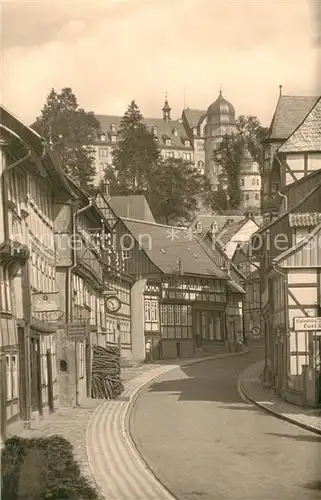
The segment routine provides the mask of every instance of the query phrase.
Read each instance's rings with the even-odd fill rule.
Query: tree
[[[254,161],[261,163],[262,159],[262,148],[261,143],[265,136],[267,132],[267,128],[264,128],[260,123],[257,117],[253,116],[248,116],[242,115],[237,119],[237,123],[236,123],[238,134],[242,136],[247,145],[248,149],[252,156]]]
[[[227,206],[227,209],[235,209],[239,206],[241,194],[239,180],[240,170],[244,156],[245,149],[248,149],[254,161],[261,163],[261,142],[264,137],[266,130],[255,116],[245,116],[243,115],[238,118],[236,125],[237,129],[236,133],[229,135],[225,135],[217,150],[213,153],[213,158],[217,166],[220,167],[221,173],[219,180],[219,190],[218,195],[213,201],[214,207],[221,206]],[[226,194],[226,203],[224,203],[224,190]]]
[[[191,164],[179,159],[169,158],[159,162],[153,172],[153,177],[151,185],[151,189],[150,204],[152,212],[157,220],[166,224],[173,224],[184,223],[190,220],[194,215],[205,196],[208,196],[211,188],[209,183],[205,176],[201,175],[195,167]]]
[[[33,127],[40,134],[51,144],[54,152],[60,161],[62,167],[67,174],[76,181],[83,190],[91,191],[95,174],[94,155],[94,150],[91,145],[97,136],[100,126],[98,121],[92,112],[88,112],[79,107],[76,97],[71,88],[66,87],[62,89],[60,93],[52,89],[48,96],[45,104]]]
[[[107,168],[105,177],[109,180],[111,187],[111,191],[117,192],[117,194],[138,194],[145,193],[150,190],[150,184],[153,177],[153,172],[160,158],[160,154],[155,141],[154,137],[144,124],[142,115],[135,101],[132,101],[129,106],[121,121],[118,133],[118,141],[113,150],[113,168]]]

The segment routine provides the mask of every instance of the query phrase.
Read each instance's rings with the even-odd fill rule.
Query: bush
[[[65,439],[60,436],[53,436],[46,438],[39,438],[25,439],[17,437],[13,437],[7,440],[2,452],[1,463],[2,487],[2,499],[11,500],[100,500],[100,496],[85,477],[81,473],[79,466],[74,458],[71,444]]]

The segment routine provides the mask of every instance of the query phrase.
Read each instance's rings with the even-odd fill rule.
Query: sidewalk
[[[271,389],[263,387],[260,377],[264,367],[264,361],[251,365],[240,374],[238,382],[240,391],[243,395],[247,399],[259,406],[263,409],[273,414],[277,417],[316,433],[321,434],[321,410],[308,409],[302,408],[286,402]]]
[[[127,380],[124,393],[116,400],[108,401],[101,401],[90,422],[87,434],[87,450],[89,465],[98,488],[105,499],[112,500],[174,500],[173,496],[165,488],[155,477],[136,449],[129,432],[129,422],[132,405],[142,389],[156,377],[180,366],[184,366],[215,359],[245,354],[250,351],[248,349],[238,353],[229,354],[229,353],[195,359],[173,360],[171,364],[164,362],[136,366],[132,372],[128,371],[124,376]]]
[[[80,407],[68,408],[60,408],[38,423],[34,422],[31,429],[27,429],[17,432],[8,430],[8,435],[18,434],[19,436],[27,438],[40,436],[47,437],[54,434],[62,436],[69,440],[73,447],[76,460],[79,464],[83,473],[100,491],[103,497],[109,500],[140,500],[144,498],[151,500],[173,500],[171,494],[159,483],[138,453],[131,439],[128,428],[131,407],[141,390],[156,377],[180,366],[184,366],[210,360],[246,354],[251,349],[246,349],[238,353],[227,353],[197,358],[163,361],[148,364],[142,363],[137,363],[122,370],[122,374],[125,390],[116,400],[101,400],[87,399]]]

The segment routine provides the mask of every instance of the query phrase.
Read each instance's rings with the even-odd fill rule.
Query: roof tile
[[[321,151],[321,97],[312,108],[309,113],[299,125],[289,138],[279,149],[279,151],[284,153],[293,152],[305,152],[309,151],[312,152]]]
[[[124,224],[137,241],[141,241],[141,246],[151,260],[160,270],[166,274],[173,274],[176,272],[178,259],[181,259],[183,271],[188,275],[201,275],[223,279],[228,279],[228,276],[216,265],[214,261],[209,255],[209,250],[204,247],[190,232],[183,228],[179,228],[153,223],[148,223],[126,218],[122,218]]]
[[[267,139],[281,139],[286,140],[288,138],[309,112],[316,102],[318,98],[309,96],[285,96],[280,96],[267,136]]]

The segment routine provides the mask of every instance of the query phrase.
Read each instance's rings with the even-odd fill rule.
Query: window
[[[190,141],[189,140],[185,140],[184,143],[185,147],[189,147],[190,145]]]
[[[1,268],[0,266],[0,310],[4,312],[11,313],[11,285],[10,281],[9,274],[6,268]]]
[[[128,250],[124,249],[123,251],[122,249],[122,260],[126,260],[130,259],[130,252],[132,251]]]
[[[108,156],[108,149],[106,148],[100,148],[99,151],[99,155],[102,156]]]
[[[199,151],[203,151],[204,149],[204,143],[202,142],[198,142],[197,145],[197,150]]]
[[[110,127],[112,132],[115,132],[116,130],[116,124],[114,123],[112,123]]]
[[[106,140],[106,136],[107,135],[103,134],[100,136],[100,140],[103,142],[107,141]]]
[[[144,302],[145,306],[145,331],[154,331],[159,329],[158,310],[158,299],[152,299],[145,296]]]
[[[85,342],[80,342],[79,345],[79,378],[84,378],[85,374]]]
[[[191,161],[191,154],[189,153],[187,153],[186,156],[187,161]]]
[[[161,334],[162,338],[192,338],[192,310],[191,306],[183,305],[178,304],[174,306],[172,305],[166,305],[162,304],[161,307]]]
[[[255,185],[256,184],[256,180],[254,177],[252,180],[252,185]]]
[[[171,146],[171,140],[170,139],[166,139],[166,146]]]
[[[116,135],[112,135],[111,137],[111,141],[114,143],[118,142],[117,141],[117,136]]]
[[[272,182],[272,192],[274,192],[274,193],[279,191],[279,183],[277,182]]]
[[[240,179],[240,186],[244,186],[244,179]]]
[[[258,185],[260,184],[259,179],[256,180],[256,181],[257,186]]]
[[[155,126],[154,125],[152,131],[153,129],[153,133],[156,137],[157,135],[157,127]]]
[[[15,354],[7,354],[5,358],[6,364],[6,381],[7,401],[10,401],[14,399],[18,398],[18,356]]]
[[[250,196],[249,198],[249,194],[246,194],[245,199],[248,200],[249,200]]]
[[[176,128],[173,129],[173,134],[174,136],[178,136],[178,129]]]
[[[256,193],[255,196],[255,200],[259,200],[259,194]]]

